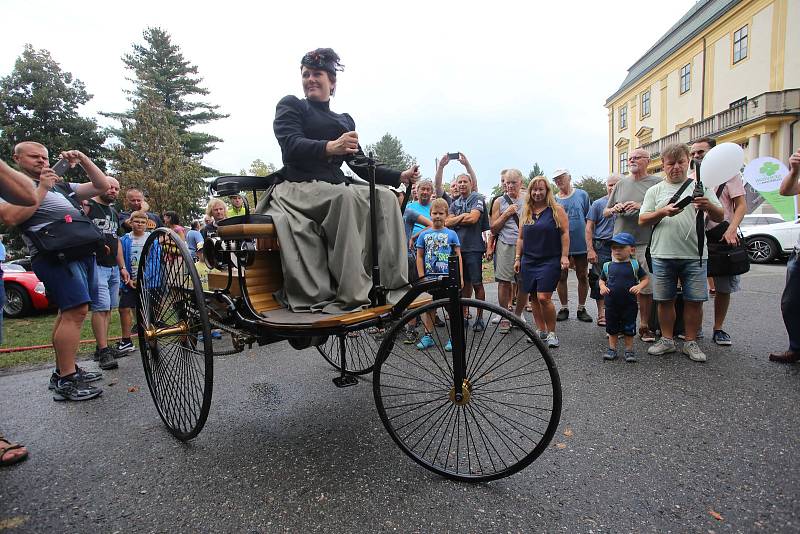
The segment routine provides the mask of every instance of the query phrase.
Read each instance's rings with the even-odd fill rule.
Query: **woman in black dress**
[[[291,95],[278,101],[274,123],[274,131],[281,148],[284,167],[278,172],[284,180],[277,185],[269,199],[257,208],[273,217],[281,246],[284,287],[278,298],[293,311],[318,311],[338,313],[360,309],[369,304],[371,260],[368,187],[348,179],[340,168],[344,161],[359,176],[367,179],[367,166],[358,159],[363,156],[352,116],[330,111],[330,97],[335,93],[337,73],[342,70],[338,55],[330,48],[321,48],[308,53],[301,59],[301,72],[304,100]],[[405,255],[403,222],[394,194],[384,187],[377,187],[379,259],[382,285],[397,289],[407,283],[407,263]],[[376,170],[376,183],[391,186],[412,182],[419,176],[416,165],[402,172],[378,166]]]

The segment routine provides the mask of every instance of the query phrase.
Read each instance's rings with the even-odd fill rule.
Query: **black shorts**
[[[606,299],[605,311],[606,323],[606,332],[610,335],[617,335],[622,334],[628,336],[634,336],[636,333],[636,323],[638,311],[638,306],[636,301],[620,303]]]
[[[126,292],[121,292],[120,295],[118,307],[121,308],[134,308],[138,307],[138,295],[136,291],[130,290]]]
[[[482,278],[482,264],[483,252],[461,252],[463,268],[463,280],[464,284],[479,285],[483,283]]]

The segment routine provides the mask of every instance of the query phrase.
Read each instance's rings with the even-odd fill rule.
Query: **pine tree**
[[[143,33],[145,44],[133,44],[133,52],[123,56],[122,60],[134,76],[128,79],[134,83],[134,89],[129,92],[129,99],[135,105],[155,94],[163,107],[172,112],[171,121],[177,127],[182,148],[186,155],[198,160],[215,148],[214,144],[223,140],[207,133],[190,131],[190,127],[230,116],[216,112],[219,106],[205,102],[190,100],[195,95],[207,96],[210,92],[200,85],[203,77],[198,76],[198,68],[185,59],[178,45],[172,43],[171,37],[164,29],[149,27]],[[104,113],[104,115],[118,119],[131,119],[133,112],[133,110],[124,113]],[[117,130],[113,132],[126,144],[123,130]]]
[[[84,105],[92,98],[81,81],[68,72],[63,71],[47,50],[35,50],[30,44],[26,44],[22,55],[18,58],[10,75],[0,78],[0,154],[5,159],[10,159],[15,143],[27,140],[39,142],[47,147],[53,160],[62,150],[75,149],[82,151],[99,165],[104,166],[102,158],[106,153],[102,146],[106,137],[99,129],[94,119],[81,117],[78,112],[79,106]],[[75,178],[79,171],[73,171]]]
[[[403,146],[398,138],[386,133],[378,142],[367,146],[365,153],[372,151],[377,162],[396,170],[405,170],[416,163],[416,159],[403,150]]]
[[[200,200],[205,196],[204,185],[201,179],[202,170],[199,164],[183,152],[180,135],[173,112],[163,106],[159,95],[144,95],[133,110],[131,119],[122,119],[122,132],[127,143],[114,147],[115,167],[121,176],[124,190],[136,187],[144,191],[151,211],[174,210],[186,221],[200,214]]]

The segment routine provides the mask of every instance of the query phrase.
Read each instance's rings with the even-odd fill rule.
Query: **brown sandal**
[[[28,452],[24,445],[10,442],[0,435],[0,443],[6,443],[6,445],[0,444],[0,467],[11,466],[28,458]],[[17,450],[22,450],[23,454],[18,455],[8,459],[4,459],[7,453]]]

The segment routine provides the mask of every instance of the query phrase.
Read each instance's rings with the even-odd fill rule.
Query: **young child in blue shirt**
[[[608,335],[609,348],[604,356],[605,360],[613,360],[617,358],[618,335],[623,333],[625,349],[624,357],[626,362],[632,363],[637,361],[633,347],[633,342],[636,331],[636,320],[638,312],[637,296],[649,282],[648,274],[638,263],[636,259],[631,257],[635,239],[631,234],[623,232],[613,236],[611,240],[612,261],[604,263],[600,276],[600,293],[605,297],[606,317],[606,331]]]
[[[448,215],[448,205],[446,200],[440,198],[433,201],[431,205],[430,217],[432,228],[425,230],[419,234],[416,243],[417,254],[416,259],[417,270],[420,277],[431,275],[449,275],[448,259],[452,252],[459,257],[459,269],[462,270],[459,238],[455,231],[444,227],[444,222]],[[435,342],[431,333],[433,329],[433,311],[423,314],[422,320],[426,333],[416,345],[419,350],[424,350],[435,346]],[[445,347],[446,352],[452,350],[451,341],[449,339]]]

